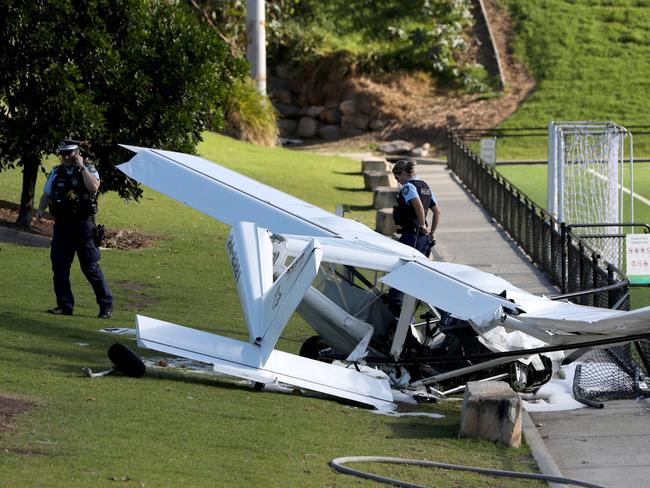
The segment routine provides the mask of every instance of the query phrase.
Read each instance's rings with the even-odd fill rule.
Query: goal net
[[[623,223],[624,171],[624,140],[628,133],[625,128],[610,122],[605,123],[585,122],[550,122],[548,130],[548,206],[550,213],[560,221],[569,224],[592,225],[594,226],[576,228],[575,233],[583,237],[594,250],[599,252],[602,258],[621,269],[622,261],[623,239],[614,236],[621,233],[621,229],[615,226],[600,227],[597,225]],[[632,191],[632,173],[630,168],[630,179],[628,192]]]

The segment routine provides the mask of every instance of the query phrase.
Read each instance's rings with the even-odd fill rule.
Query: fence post
[[[567,293],[567,284],[566,280],[567,264],[568,255],[567,248],[567,230],[565,222],[560,222],[560,272],[563,274],[560,277],[560,284],[562,289],[562,293]],[[551,240],[551,259],[553,259],[552,257],[558,249],[553,250],[553,240]]]

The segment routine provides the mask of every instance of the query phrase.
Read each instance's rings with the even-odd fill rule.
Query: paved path
[[[465,190],[452,173],[443,165],[417,165],[416,174],[428,183],[440,204],[441,216],[440,224],[435,236],[437,242],[432,259],[468,265],[499,276],[530,293],[550,295],[560,293],[551,284],[542,272],[537,269],[517,246],[511,241],[507,235]]]
[[[635,400],[607,402],[602,410],[587,408],[573,411],[532,413],[532,432],[537,441],[527,439],[529,445],[533,446],[533,452],[542,470],[547,474],[582,480],[611,488],[623,488],[650,487],[650,400]],[[532,293],[549,295],[559,293],[548,280],[509,239],[505,233],[464,189],[452,173],[442,165],[417,165],[417,174],[429,183],[440,205],[442,216],[436,236],[437,244],[433,259],[470,265],[482,270],[495,274]]]

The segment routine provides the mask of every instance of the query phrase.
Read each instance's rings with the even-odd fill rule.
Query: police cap
[[[80,142],[75,140],[69,139],[63,139],[59,144],[57,148],[57,153],[61,155],[67,155],[71,154],[79,149]]]

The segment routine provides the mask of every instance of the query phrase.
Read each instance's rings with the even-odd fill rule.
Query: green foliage
[[[235,80],[232,86],[232,90],[229,94],[226,106],[225,125],[223,133],[244,141],[263,145],[272,146],[276,144],[278,133],[276,121],[277,113],[270,100],[256,89],[252,80],[248,79]]]
[[[417,70],[429,72],[441,82],[475,91],[484,91],[487,87],[487,77],[483,67],[463,64],[459,58],[468,48],[468,32],[473,24],[470,0],[420,0],[408,2],[397,0],[363,0],[355,2],[353,9],[346,0],[333,0],[326,2],[315,0],[283,0],[267,3],[267,54],[274,63],[291,62],[298,69],[310,72],[319,64],[332,58],[345,62],[348,68],[364,73],[373,73],[397,70]],[[245,45],[245,4],[239,0],[204,0],[199,10],[202,17],[212,19],[212,24],[242,52]]]
[[[245,65],[231,57],[224,43],[182,5],[144,0],[100,0],[80,3],[69,0],[43,0],[35,2],[3,2],[0,6],[0,30],[3,34],[0,49],[0,98],[6,107],[0,114],[0,168],[12,164],[19,155],[28,154],[39,157],[52,151],[61,137],[75,137],[86,141],[86,147],[94,155],[102,177],[101,191],[116,190],[124,197],[138,196],[139,188],[114,169],[114,164],[124,159],[115,144],[126,143],[192,152],[207,124],[219,128],[223,122],[223,106],[231,81],[244,76]]]
[[[122,342],[147,359],[165,355],[136,347],[133,337],[108,335],[98,331],[102,326],[133,327],[134,314],[147,315],[242,340],[248,338],[225,250],[228,227],[145,187],[141,201],[125,203],[112,193],[103,195],[100,219],[113,228],[136,229],[165,236],[151,248],[128,252],[113,250],[102,253],[102,266],[117,301],[111,323],[94,318],[97,312],[92,292],[77,266],[73,266],[72,281],[77,303],[73,317],[53,317],[43,312],[53,300],[48,249],[0,244],[0,274],[4,288],[13,292],[0,295],[0,394],[29,400],[33,407],[12,420],[13,428],[0,437],[2,486],[54,486],[59,487],[116,486],[375,486],[334,472],[327,463],[335,457],[345,455],[390,455],[524,471],[537,470],[526,447],[512,449],[492,443],[457,438],[460,403],[420,404],[412,410],[444,414],[445,418],[389,417],[323,399],[265,391],[255,392],[243,381],[164,368],[149,369],[144,378],[136,379],[115,375],[90,380],[81,373],[82,366],[98,370],[110,365],[105,353],[112,342]],[[352,216],[367,215],[370,221],[372,193],[364,191],[358,162],[343,158],[316,156],[308,153],[254,146],[213,134],[206,134],[197,151],[235,170],[332,211],[338,202],[355,207]],[[486,478],[479,475],[381,466],[376,472],[436,487],[481,486],[525,487],[542,485],[520,480]],[[281,339],[279,349],[295,353],[312,331],[297,317],[292,318]],[[20,171],[12,170],[0,174],[0,199],[13,200],[20,185]]]

